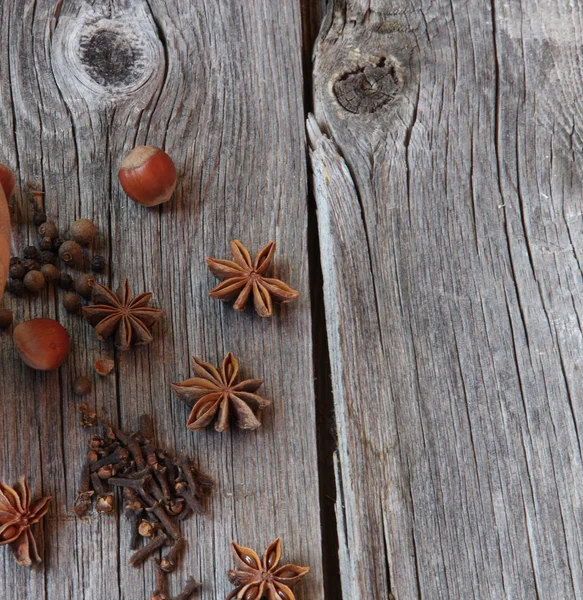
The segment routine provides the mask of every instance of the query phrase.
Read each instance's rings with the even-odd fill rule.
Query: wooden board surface
[[[14,310],[16,321],[39,316],[57,317],[73,336],[73,348],[67,364],[57,373],[36,374],[21,364],[6,333],[0,335],[0,425],[0,480],[9,481],[28,473],[34,491],[56,497],[40,534],[44,565],[29,571],[16,566],[7,551],[0,552],[0,576],[4,597],[55,600],[149,598],[153,587],[153,567],[135,570],[128,567],[128,523],[122,518],[98,516],[79,522],[70,514],[89,431],[81,429],[70,381],[79,374],[91,374],[93,360],[102,355],[116,359],[116,371],[106,379],[96,378],[91,404],[124,427],[134,429],[142,412],[154,414],[161,443],[176,451],[190,453],[218,483],[210,518],[194,518],[184,529],[191,546],[184,567],[172,581],[175,594],[188,573],[204,581],[202,600],[225,598],[231,588],[225,571],[233,566],[229,546],[231,539],[260,550],[279,535],[284,539],[284,559],[311,567],[310,575],[297,587],[299,600],[323,598],[306,225],[307,214],[301,59],[301,20],[299,3],[276,4],[267,0],[244,2],[133,1],[82,2],[10,0],[0,4],[0,160],[14,167],[20,187],[12,203],[16,251],[34,239],[30,207],[23,194],[27,179],[43,183],[46,212],[63,228],[79,217],[93,218],[101,230],[94,250],[106,254],[110,266],[105,281],[115,286],[128,275],[135,292],[151,291],[164,316],[151,346],[120,354],[96,340],[88,324],[63,312],[60,293],[44,292],[36,301],[6,298],[5,305]],[[264,394],[274,401],[257,433],[188,432],[185,427],[188,410],[171,394],[169,383],[190,377],[189,357],[194,354],[216,364],[231,350],[240,358],[245,376],[265,378]],[[278,242],[274,272],[303,293],[299,301],[264,321],[251,312],[240,314],[206,296],[214,281],[203,262],[206,256],[228,257],[229,241],[238,237],[255,252],[269,240]],[[130,202],[117,185],[117,170],[125,154],[136,144],[164,146],[183,173],[173,201],[162,209],[146,210]]]
[[[343,595],[352,600],[374,598],[580,598],[583,594],[581,494],[583,489],[581,446],[583,368],[581,162],[581,3],[559,0],[416,0],[338,0],[332,2],[316,48],[314,82],[315,119],[309,122],[339,446],[337,459],[338,515]]]

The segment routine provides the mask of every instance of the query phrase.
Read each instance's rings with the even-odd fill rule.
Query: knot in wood
[[[368,114],[373,113],[392,102],[403,87],[402,69],[399,63],[393,58],[381,57],[376,63],[360,66],[356,69],[346,72],[334,83],[333,88],[337,100],[344,109],[353,114]]]
[[[122,23],[107,19],[101,19],[95,23],[91,24],[83,31],[79,40],[79,59],[88,76],[99,85],[108,88],[127,88],[143,77],[146,66],[145,53],[146,55],[145,43],[127,23]]]

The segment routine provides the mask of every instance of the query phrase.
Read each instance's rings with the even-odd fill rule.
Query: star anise
[[[151,343],[153,339],[150,328],[162,315],[162,311],[148,306],[153,293],[142,293],[132,299],[129,282],[126,278],[121,288],[117,294],[106,287],[96,283],[93,289],[93,306],[83,307],[83,314],[85,318],[94,328],[98,339],[103,341],[115,334],[115,345],[121,350],[127,350],[132,345],[142,345]]]
[[[31,566],[33,562],[40,562],[41,558],[38,553],[36,543],[31,531],[31,526],[39,521],[47,513],[49,502],[53,499],[49,497],[40,498],[32,502],[30,490],[24,475],[18,481],[13,488],[0,482],[0,545],[8,545],[15,556],[16,562],[24,566]]]
[[[229,428],[229,418],[232,412],[237,426],[242,429],[257,429],[261,424],[257,417],[258,413],[272,402],[263,398],[254,393],[262,384],[264,380],[256,379],[245,380],[237,383],[239,364],[231,352],[225,358],[219,370],[193,356],[192,361],[192,367],[197,377],[178,383],[173,383],[172,387],[182,401],[190,406],[194,404],[187,422],[187,428],[194,430],[203,429],[209,425],[218,413],[215,429],[220,432],[224,431]]]
[[[278,568],[281,555],[281,542],[279,538],[268,546],[261,560],[252,549],[240,546],[232,542],[233,553],[241,568],[240,570],[232,570],[228,572],[229,581],[237,588],[228,596],[227,600],[259,600],[264,597],[270,600],[295,600],[295,596],[291,589],[310,569],[306,567],[302,567],[292,564],[287,564]]]
[[[275,242],[270,242],[258,253],[253,261],[249,252],[239,240],[231,241],[231,250],[234,260],[221,260],[207,257],[207,263],[210,271],[223,282],[208,292],[211,297],[226,301],[235,299],[233,309],[243,311],[252,292],[255,310],[262,317],[271,317],[273,312],[273,303],[287,303],[298,297],[300,293],[278,279],[266,278],[265,275],[270,265],[276,246]]]

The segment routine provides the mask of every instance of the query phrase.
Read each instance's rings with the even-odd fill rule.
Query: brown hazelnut
[[[56,369],[64,363],[69,350],[70,341],[66,330],[56,321],[52,319],[33,319],[19,324],[14,328],[13,339],[21,359],[30,367],[37,370],[51,370]]]
[[[71,234],[76,243],[82,245],[87,245],[91,243],[96,233],[96,226],[90,219],[80,219],[75,221],[71,227]]]
[[[44,275],[40,271],[36,270],[30,270],[24,277],[24,284],[27,290],[34,293],[38,292],[44,288],[46,281]]]
[[[92,386],[92,382],[88,377],[84,376],[78,376],[73,382],[72,388],[74,393],[81,396],[89,394],[91,390]]]
[[[140,204],[151,207],[168,201],[174,191],[177,181],[177,177],[175,165],[169,155],[159,148],[150,146],[138,146],[132,150],[123,162],[119,174],[119,179],[123,189],[130,198]]]
[[[47,221],[41,224],[38,228],[38,232],[42,239],[43,238],[48,237],[52,239],[58,237],[58,230],[55,223],[51,221]]]
[[[70,292],[64,295],[63,301],[63,305],[67,312],[72,313],[79,311],[81,304],[79,297],[74,293]]]
[[[15,185],[15,177],[11,169],[4,164],[0,163],[0,185],[3,189],[7,201],[10,199],[13,193]]]
[[[6,329],[12,324],[13,320],[13,314],[11,310],[7,309],[0,309],[0,329]]]
[[[58,281],[60,276],[60,272],[58,268],[51,264],[46,264],[41,267],[41,271],[47,282],[54,283]]]
[[[60,259],[64,262],[69,265],[75,266],[79,266],[82,262],[83,258],[83,252],[81,246],[77,242],[73,241],[66,241],[61,244],[58,251]]]
[[[89,274],[81,274],[75,281],[75,289],[78,294],[87,299],[91,297],[94,286],[96,282],[94,277]]]
[[[94,366],[95,370],[99,375],[103,376],[107,376],[113,369],[115,365],[113,360],[109,359],[102,358],[95,360]]]

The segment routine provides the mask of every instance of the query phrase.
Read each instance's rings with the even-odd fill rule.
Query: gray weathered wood
[[[267,0],[206,2],[125,0],[106,2],[68,2],[9,0],[0,4],[0,160],[15,168],[20,188],[13,202],[15,251],[35,237],[30,222],[32,212],[23,195],[25,180],[38,180],[44,185],[46,210],[63,229],[78,216],[94,218],[101,232],[94,248],[109,258],[111,268],[104,280],[116,286],[127,275],[136,293],[152,289],[155,302],[165,313],[152,345],[118,355],[109,344],[99,344],[88,325],[64,312],[52,290],[31,301],[6,297],[5,304],[14,310],[16,321],[41,315],[59,318],[73,337],[73,351],[61,371],[39,375],[22,366],[6,333],[0,334],[0,480],[10,481],[27,472],[34,490],[56,497],[44,526],[43,565],[30,571],[16,566],[7,551],[0,552],[0,578],[4,597],[55,600],[149,598],[155,578],[151,564],[137,571],[128,567],[128,524],[124,519],[100,517],[78,522],[71,514],[85,444],[91,432],[78,427],[78,399],[71,394],[71,379],[82,373],[90,374],[95,357],[115,357],[117,370],[110,377],[96,380],[91,404],[124,427],[136,429],[140,413],[153,412],[161,442],[169,448],[190,453],[218,483],[210,518],[194,518],[185,528],[190,545],[186,564],[171,584],[175,592],[188,573],[204,581],[202,600],[224,598],[231,589],[224,572],[233,566],[229,545],[231,538],[261,550],[279,534],[284,539],[283,559],[311,566],[310,575],[297,588],[298,600],[323,598],[306,233],[306,179],[303,126],[300,3],[274,3]],[[190,376],[189,358],[193,353],[217,364],[229,350],[240,358],[245,375],[265,378],[264,394],[274,400],[258,433],[186,432],[187,409],[172,395],[168,384]],[[272,320],[262,320],[251,312],[240,314],[206,296],[214,281],[203,260],[207,255],[227,257],[229,240],[239,238],[254,251],[273,238],[278,244],[274,271],[303,293],[299,301],[279,311]],[[149,211],[132,203],[120,190],[116,174],[123,157],[135,144],[163,145],[184,173],[171,204]]]
[[[337,467],[339,533],[344,597],[353,600],[373,598],[579,598],[583,595],[582,510],[583,469],[579,434],[582,424],[583,350],[582,311],[581,138],[581,3],[564,0],[400,0],[336,0],[324,24],[315,55],[315,119],[309,121],[339,445]]]

